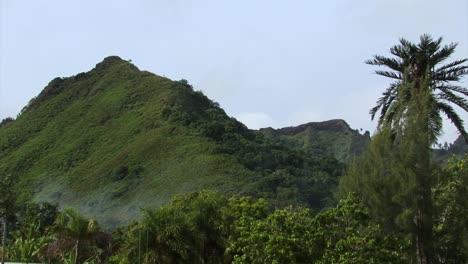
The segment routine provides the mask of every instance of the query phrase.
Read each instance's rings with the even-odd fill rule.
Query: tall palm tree
[[[374,71],[379,75],[390,78],[394,80],[378,100],[376,106],[369,111],[373,120],[380,109],[380,115],[378,121],[379,127],[397,126],[401,121],[402,116],[408,108],[409,103],[413,94],[411,89],[421,89],[422,79],[427,78],[431,96],[429,101],[430,117],[428,126],[431,142],[433,144],[442,131],[442,123],[441,112],[447,116],[468,143],[468,135],[464,127],[463,121],[451,105],[455,105],[468,112],[468,101],[463,97],[468,96],[468,89],[451,83],[460,81],[463,76],[468,74],[468,67],[465,63],[468,59],[457,60],[441,65],[446,60],[456,51],[457,43],[441,46],[442,38],[434,39],[429,35],[421,35],[419,44],[415,44],[405,39],[400,39],[400,44],[393,46],[389,52],[396,57],[390,58],[376,54],[373,59],[365,61],[367,64],[386,67],[389,69]],[[410,89],[404,89],[406,84],[412,84]]]
[[[465,98],[468,94],[468,89],[452,84],[468,74],[467,58],[440,65],[455,52],[457,44],[453,43],[441,47],[442,38],[434,39],[428,35],[422,35],[418,44],[412,43],[404,39],[400,39],[400,44],[393,46],[389,52],[396,57],[391,58],[375,55],[373,59],[366,61],[367,64],[387,67],[387,70],[377,70],[376,73],[394,80],[379,99],[376,106],[369,111],[373,120],[380,108],[378,124],[378,130],[390,128],[402,146],[405,171],[408,171],[409,181],[414,183],[410,205],[413,211],[412,230],[416,255],[416,262],[421,263],[433,263],[433,258],[431,182],[430,181],[430,146],[435,143],[442,130],[442,121],[441,112],[447,116],[465,139],[468,143],[468,135],[465,130],[462,120],[451,105],[455,105],[468,112],[468,103]]]

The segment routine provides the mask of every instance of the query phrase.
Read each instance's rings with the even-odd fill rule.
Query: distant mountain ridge
[[[332,120],[317,122],[311,122],[303,124],[297,126],[293,126],[276,129],[276,131],[283,135],[295,135],[299,133],[303,132],[307,129],[320,130],[331,131],[335,132],[352,131],[349,125],[344,120],[340,119],[332,119]]]
[[[359,155],[365,150],[370,142],[370,134],[367,130],[361,135],[358,130],[353,130],[344,120],[338,119],[319,122],[312,122],[293,127],[287,127],[278,129],[268,128],[258,130],[271,140],[277,143],[282,144],[294,149],[303,151],[308,155],[329,155],[345,163],[354,156]]]

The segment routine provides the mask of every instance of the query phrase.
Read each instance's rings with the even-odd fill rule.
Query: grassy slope
[[[351,159],[354,155],[358,155],[366,149],[370,141],[370,137],[368,132],[362,135],[357,130],[352,130],[346,122],[342,120],[330,120],[330,121],[311,123],[306,124],[296,127],[292,127],[277,129],[268,128],[260,130],[266,137],[274,141],[285,145],[294,149],[302,150],[309,155],[327,155],[332,156],[340,161],[345,162]]]
[[[37,98],[33,100],[16,121],[0,130],[0,172],[11,175],[18,179],[18,191],[21,201],[32,199],[58,201],[62,204],[79,208],[89,215],[94,215],[106,225],[113,225],[133,220],[141,207],[158,206],[168,201],[173,195],[212,186],[226,193],[234,192],[237,183],[241,184],[245,178],[252,174],[231,156],[215,153],[216,143],[199,135],[187,127],[175,125],[161,118],[162,109],[179,98],[179,91],[173,88],[173,82],[165,78],[140,71],[128,62],[109,57],[90,72],[61,80],[57,79],[51,82]]]

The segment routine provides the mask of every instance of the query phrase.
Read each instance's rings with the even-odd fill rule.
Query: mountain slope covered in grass
[[[110,227],[128,223],[138,217],[140,208],[157,207],[166,203],[176,194],[191,192],[206,188],[214,189],[226,194],[239,194],[265,197],[277,205],[294,204],[306,205],[318,209],[328,204],[337,178],[342,170],[342,163],[321,153],[311,156],[272,141],[259,132],[247,129],[243,124],[225,114],[219,105],[191,87],[185,80],[173,81],[139,69],[132,64],[115,56],[105,59],[89,72],[81,73],[71,77],[54,79],[24,108],[15,121],[8,120],[0,126],[0,176],[14,179],[18,203],[33,201],[50,201],[77,208],[87,215],[95,217],[104,225]]]

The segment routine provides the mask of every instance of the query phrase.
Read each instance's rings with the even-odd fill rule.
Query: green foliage
[[[412,255],[417,245],[416,234],[421,234],[420,226],[415,220],[415,215],[424,215],[418,212],[422,206],[427,210],[424,217],[427,224],[425,228],[431,227],[432,216],[430,193],[420,194],[425,190],[430,190],[430,185],[432,181],[432,166],[429,162],[429,151],[427,138],[421,130],[416,130],[417,126],[406,128],[404,136],[399,138],[392,129],[382,129],[374,136],[369,149],[361,158],[357,159],[350,164],[345,175],[341,178],[337,194],[338,199],[345,197],[347,193],[354,192],[365,201],[369,208],[372,216],[386,231],[397,234],[403,239],[411,241],[411,247],[407,247],[407,254]],[[433,239],[428,238],[424,240],[432,243]],[[423,231],[430,236],[431,231]],[[407,119],[412,120],[413,116]]]
[[[53,224],[58,213],[56,205],[45,203],[39,204],[28,204],[22,207],[17,208],[15,222],[11,221],[9,223],[9,228],[10,232],[8,238],[7,245],[8,245],[6,253],[9,260],[28,262],[40,262],[45,261],[47,247],[53,239],[48,229]]]
[[[90,258],[81,262],[78,262],[78,257],[74,251],[72,251],[63,256],[60,263],[65,264],[73,264],[77,263],[88,264],[92,264],[101,263],[97,261],[95,261],[97,260],[93,257]]]
[[[237,220],[235,224],[235,229],[238,236],[233,239],[228,249],[228,253],[233,255],[233,259],[232,263],[302,263],[311,262],[317,254],[317,249],[312,230],[312,218],[309,209],[297,209],[289,208],[275,210],[273,213],[262,219],[255,219],[249,216],[244,216]]]
[[[175,197],[171,204],[156,210],[145,210],[142,221],[137,225],[130,226],[123,237],[120,252],[112,259],[119,263],[130,263],[138,259],[145,263],[221,263],[223,259],[229,227],[229,222],[225,222],[225,208],[228,204],[228,199],[216,193],[209,191],[204,191],[195,193]]]
[[[8,248],[6,252],[9,260],[21,262],[40,262],[44,261],[45,251],[48,244],[52,241],[52,237],[47,233],[43,233],[39,223],[33,223],[28,225],[28,226],[14,232],[11,239],[12,243],[10,243]]]
[[[308,169],[295,169],[293,168],[277,170],[270,174],[263,177],[257,181],[252,183],[247,186],[245,194],[251,195],[255,197],[262,197],[267,199],[276,207],[284,207],[290,205],[298,205],[320,209],[334,204],[331,199],[332,193],[336,187],[338,177],[341,173],[341,169],[342,165],[338,163],[333,159],[322,159],[316,163],[307,165]],[[332,166],[332,171],[327,171]]]
[[[249,197],[233,196],[229,198],[212,191],[204,191],[176,196],[170,204],[155,210],[144,210],[141,222],[114,231],[112,239],[100,230],[95,220],[85,218],[74,210],[66,209],[58,214],[55,223],[42,234],[37,219],[34,225],[25,220],[22,227],[14,232],[13,239],[7,252],[9,259],[14,260],[54,263],[226,263],[406,263],[403,255],[405,243],[398,241],[391,235],[384,233],[380,227],[371,220],[367,207],[354,194],[340,201],[337,207],[329,209],[313,217],[310,209],[290,206],[272,211],[271,207],[264,198],[256,200]],[[46,215],[46,206],[30,205],[28,212],[43,211],[42,215]]]
[[[76,211],[72,209],[67,208],[60,213],[57,218],[54,226],[55,232],[67,237],[78,240],[87,238],[93,233],[98,232],[99,228],[96,221],[92,219],[88,220],[81,215]]]
[[[340,202],[336,208],[331,208],[313,218],[309,209],[305,209],[288,207],[283,209],[278,209],[264,218],[254,218],[246,216],[240,217],[234,224],[237,236],[233,236],[228,252],[233,255],[233,263],[406,263],[403,253],[401,242],[394,237],[385,233],[380,227],[372,222],[366,207],[356,196],[352,195]]]
[[[59,259],[62,261],[74,261],[74,263],[90,261],[92,259],[97,259],[101,260],[106,257],[109,241],[105,234],[100,231],[100,227],[94,219],[87,219],[75,210],[69,208],[65,209],[58,215],[53,227],[53,232],[55,237],[53,242],[49,247],[48,251],[52,251],[52,256],[48,256],[53,259]]]
[[[13,226],[16,222],[16,215],[17,207],[16,203],[17,195],[13,189],[14,183],[13,178],[10,174],[2,173],[0,171],[0,188],[1,192],[0,199],[0,220],[6,220],[8,227]]]
[[[372,221],[367,208],[356,196],[352,195],[341,201],[336,208],[331,208],[313,217],[310,209],[287,207],[272,211],[265,199],[253,200],[252,198],[235,196],[228,199],[210,190],[175,197],[171,204],[156,210],[146,210],[141,222],[130,226],[121,235],[119,250],[111,259],[116,263],[133,263],[139,260],[143,263],[406,263],[404,248],[407,244],[386,233]]]
[[[322,256],[317,263],[407,263],[407,259],[405,259],[404,250],[408,243],[384,232],[379,225],[372,222],[368,209],[360,199],[355,194],[351,194],[345,199],[341,200],[337,206],[317,215],[314,220],[316,241],[324,247]]]
[[[435,213],[434,224],[434,236],[437,261],[440,263],[466,263],[468,260],[468,212],[468,156],[466,155],[462,160],[451,160],[446,168],[438,172],[437,183],[432,189]]]
[[[356,193],[366,204],[370,209],[370,213],[374,219],[384,227],[387,231],[398,231],[401,227],[398,225],[403,223],[397,219],[406,213],[404,204],[407,202],[408,190],[412,188],[412,183],[407,181],[404,175],[404,170],[401,158],[398,152],[393,151],[392,134],[390,130],[383,130],[374,136],[368,150],[360,157],[356,158],[349,164],[343,177],[341,177],[336,195],[337,199],[343,199],[347,197],[349,193]]]
[[[20,220],[19,223],[18,230],[28,229],[32,226],[36,227],[35,228],[35,232],[37,236],[46,235],[49,228],[54,224],[57,217],[59,213],[57,204],[51,204],[46,202],[44,203],[38,203],[26,204],[19,212],[19,216]]]

